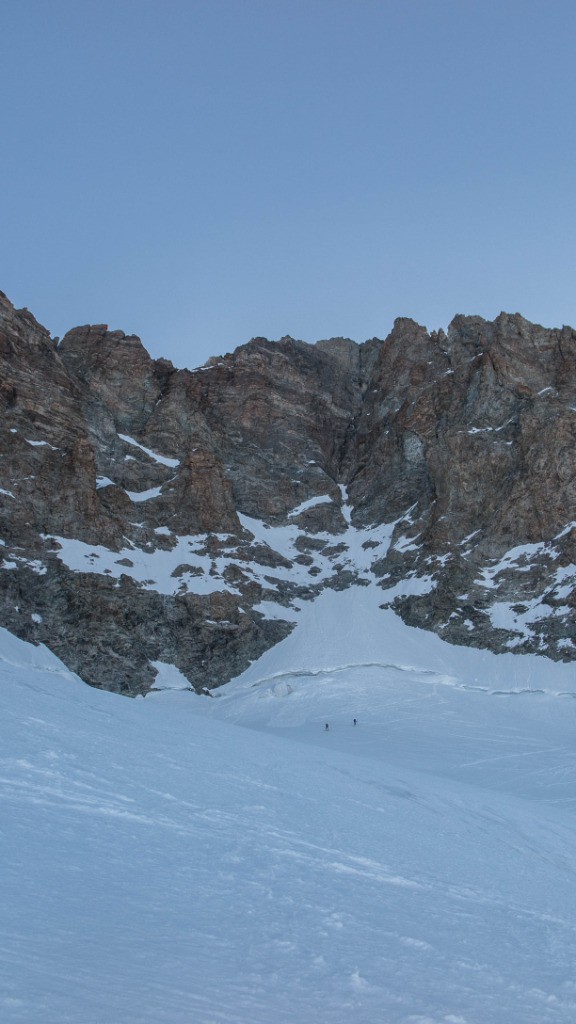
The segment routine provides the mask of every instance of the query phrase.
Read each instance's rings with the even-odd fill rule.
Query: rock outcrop
[[[535,651],[556,659],[576,659],[576,334],[570,327],[549,331],[516,315],[501,314],[494,322],[457,315],[447,332],[429,333],[410,319],[397,320],[389,337],[359,345],[343,337],[309,345],[286,337],[274,343],[260,337],[195,371],[179,370],[166,360],[151,360],[138,338],[97,326],[75,328],[58,344],[28,311],[17,311],[0,292],[0,622],[23,639],[45,643],[91,684],[132,694],[145,692],[154,684],[158,661],[176,664],[197,691],[225,682],[289,632],[300,604],[325,588],[373,582],[382,588],[382,606],[391,606],[409,623],[435,631],[451,642],[502,650]]]

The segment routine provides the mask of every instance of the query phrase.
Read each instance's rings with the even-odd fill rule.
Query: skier
[[[329,731],[329,725],[327,722],[325,725],[325,731]]]
[[[355,717],[353,720],[353,725],[356,726],[357,724],[357,720]]]

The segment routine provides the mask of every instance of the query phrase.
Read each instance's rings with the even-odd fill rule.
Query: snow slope
[[[447,644],[435,634],[406,626],[391,610],[382,610],[383,592],[377,585],[324,592],[313,602],[303,604],[296,629],[282,642],[268,651],[238,679],[214,691],[214,700],[197,702],[204,714],[325,746],[321,726],[330,721],[330,746],[344,751],[518,795],[571,804],[576,801],[576,763],[573,750],[576,731],[576,676],[573,663],[558,663],[541,656],[505,654]],[[362,728],[351,732],[353,718],[357,718]]]
[[[538,658],[499,658],[448,646],[433,635],[410,630],[389,614],[375,619],[377,593],[358,587],[307,606],[292,635],[211,700],[177,690],[177,672],[159,663],[159,679],[171,688],[135,701],[87,688],[43,648],[32,648],[0,630],[0,692],[3,700],[0,769],[2,888],[0,922],[0,1019],[8,1024],[430,1024],[572,1024],[576,1017],[576,913],[573,743],[576,709],[571,671]]]

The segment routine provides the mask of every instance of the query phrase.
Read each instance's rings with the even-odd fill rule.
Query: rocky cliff
[[[544,654],[556,660],[576,658],[576,331],[549,330],[503,313],[493,322],[457,315],[447,332],[430,333],[411,320],[397,319],[389,338],[359,344],[340,338],[309,345],[286,337],[274,343],[260,337],[195,371],[179,370],[166,360],[151,360],[138,338],[97,326],[75,328],[59,343],[26,311],[16,310],[0,292],[0,623],[24,639],[45,643],[90,684],[136,695],[153,687],[159,663],[175,664],[197,690],[218,686],[287,634],[302,602],[313,599],[322,588],[375,583],[382,589],[382,606],[392,607],[409,623],[432,630],[454,643]]]

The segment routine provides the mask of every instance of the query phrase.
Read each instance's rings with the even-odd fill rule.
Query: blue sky
[[[1,20],[0,286],[17,305],[27,305],[56,336],[78,323],[101,322],[140,335],[151,353],[190,367],[260,334],[276,339],[287,333],[311,342],[327,336],[386,337],[396,316],[412,316],[430,328],[445,326],[457,312],[494,317],[504,308],[550,326],[576,323],[576,116],[576,4],[571,0],[135,0],[3,0]]]

